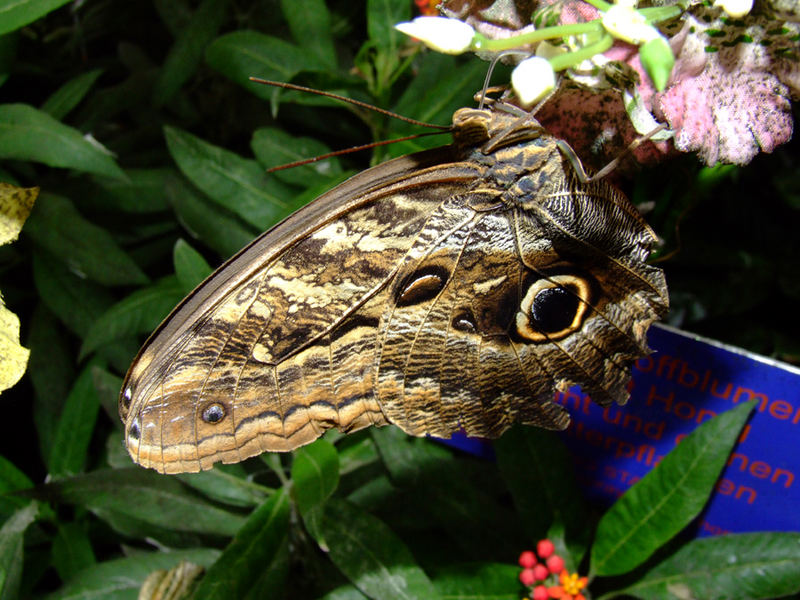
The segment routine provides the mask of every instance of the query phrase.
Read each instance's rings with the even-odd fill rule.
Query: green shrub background
[[[248,83],[251,75],[342,93],[429,123],[448,124],[454,109],[469,105],[482,84],[487,64],[474,57],[451,57],[413,50],[392,25],[413,15],[410,1],[279,1],[92,0],[62,5],[37,19],[11,23],[8,1],[0,4],[0,180],[42,188],[33,213],[16,245],[0,247],[0,285],[6,304],[21,318],[23,343],[32,350],[27,377],[0,398],[0,480],[6,492],[50,480],[55,485],[38,494],[38,521],[25,533],[25,562],[18,597],[64,588],[83,568],[170,547],[207,566],[244,522],[248,512],[281,485],[276,473],[293,465],[288,455],[226,467],[205,475],[165,478],[132,466],[124,451],[116,404],[121,379],[142,341],[175,304],[215,266],[286,215],[344,178],[388,157],[446,143],[446,136],[425,138],[268,175],[265,168],[343,148],[412,133],[418,128],[324,98]],[[800,357],[795,313],[800,294],[800,190],[796,141],[744,167],[701,168],[692,157],[680,157],[625,184],[630,198],[649,209],[647,218],[665,241],[663,251],[673,307],[669,323],[795,363]],[[501,475],[493,465],[460,456],[424,441],[402,439],[391,429],[360,433],[337,442],[337,498],[347,498],[384,520],[410,547],[416,560],[433,570],[472,561],[508,562],[507,577],[516,581],[515,555],[548,527],[520,530]],[[264,542],[287,598],[318,597],[347,582],[299,527],[284,539]],[[364,536],[381,535],[383,525],[355,517],[342,505],[343,522],[359,523]],[[133,579],[163,563],[143,560],[118,567]],[[1,496],[0,515],[3,521],[28,501],[19,497]],[[262,510],[290,511],[284,491]],[[557,481],[569,463],[563,456],[552,463]],[[132,584],[117,594],[102,597],[136,597]],[[33,12],[48,3],[28,1],[22,7]],[[494,81],[507,81],[508,70],[499,69]],[[333,460],[325,446],[319,460]]]

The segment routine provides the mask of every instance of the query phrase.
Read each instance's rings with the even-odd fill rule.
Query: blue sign
[[[598,407],[577,389],[557,394],[556,401],[571,411],[573,422],[563,436],[575,459],[577,471],[590,496],[610,503],[657,464],[685,436],[703,422],[752,398],[758,402],[753,416],[745,427],[700,521],[699,535],[775,530],[800,531],[800,482],[796,481],[800,471],[800,370],[792,366],[664,326],[653,326],[648,337],[653,354],[638,361],[634,369],[630,402],[625,406]]]
[[[800,369],[795,367],[665,326],[656,324],[649,330],[648,341],[654,352],[636,363],[631,384],[631,398],[626,406],[596,406],[578,387],[556,394],[555,400],[571,413],[573,422],[562,436],[575,460],[578,477],[591,498],[610,504],[658,463],[679,441],[703,422],[752,398],[757,401],[756,411],[744,429],[716,486],[715,492],[700,519],[698,535],[713,535],[734,532],[774,531],[800,531],[800,404]],[[457,445],[477,454],[487,455],[480,441],[463,439]]]

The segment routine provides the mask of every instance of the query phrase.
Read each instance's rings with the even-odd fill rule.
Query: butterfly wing
[[[537,129],[516,131],[487,151],[458,144],[392,161],[358,175],[291,216],[224,265],[181,304],[146,343],[126,377],[119,403],[129,450],[136,462],[163,472],[198,471],[218,461],[235,462],[265,451],[290,450],[313,440],[333,426],[345,432],[392,422],[411,434],[447,437],[461,428],[471,435],[496,437],[515,421],[557,429],[568,425],[568,413],[551,401],[554,390],[576,382],[599,403],[625,402],[630,361],[646,352],[645,332],[651,321],[667,310],[663,274],[643,262],[656,238],[629,202],[602,183],[580,183],[554,140]],[[480,119],[499,117],[488,111],[466,111],[467,137],[476,147],[487,130]],[[506,131],[509,118],[501,114],[498,130]]]
[[[626,402],[631,361],[647,352],[645,334],[649,324],[666,310],[666,291],[662,272],[644,262],[656,237],[627,200],[604,183],[582,183],[570,174],[569,166],[556,153],[548,164],[563,171],[550,178],[555,187],[539,181],[525,193],[525,182],[507,188],[499,184],[488,197],[485,181],[478,188],[441,205],[442,223],[428,222],[441,236],[420,236],[404,259],[383,317],[377,396],[388,420],[411,434],[447,437],[459,429],[473,436],[497,437],[515,421],[560,430],[570,422],[567,412],[551,401],[555,389],[578,383],[597,403]],[[501,161],[515,162],[510,155]]]
[[[477,174],[473,167],[458,162],[449,147],[395,160],[360,174],[302,209],[237,255],[194,291],[165,321],[145,345],[127,375],[120,401],[120,414],[126,425],[126,443],[135,462],[164,472],[197,471],[218,461],[235,462],[267,450],[287,450],[309,442],[334,425],[345,431],[387,422],[372,392],[375,366],[369,358],[375,353],[380,312],[374,309],[414,240],[443,199],[455,195]]]

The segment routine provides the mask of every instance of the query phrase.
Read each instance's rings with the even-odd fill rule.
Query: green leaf
[[[188,294],[212,273],[212,269],[202,255],[193,248],[183,239],[178,239],[173,250],[173,261],[176,275],[184,294]]]
[[[300,48],[277,38],[254,31],[241,30],[218,37],[206,50],[206,61],[211,67],[245,88],[260,98],[267,100],[276,92],[275,88],[251,82],[249,77],[256,77],[285,82],[289,81],[300,71],[313,69],[316,61],[309,61],[309,55]]]
[[[322,505],[331,496],[338,486],[339,478],[339,463],[338,454],[333,444],[323,439],[318,439],[314,443],[300,448],[295,453],[291,473],[294,484],[293,493],[299,509],[302,515],[312,508]]]
[[[345,475],[363,467],[374,464],[380,459],[374,443],[369,437],[365,437],[357,443],[349,444],[346,447],[337,449],[339,457],[340,468],[339,466],[340,475]]]
[[[450,124],[454,112],[461,107],[473,105],[474,82],[482,77],[483,69],[479,60],[460,64],[454,57],[435,53],[426,54],[415,77],[404,90],[402,96],[392,108],[394,112],[426,122],[441,125]],[[405,153],[448,143],[447,134],[405,142],[397,145],[409,149],[402,151]],[[391,131],[405,135],[419,131],[418,126],[399,121],[390,121]]]
[[[0,455],[0,517],[7,517],[31,501],[18,497],[8,494],[12,492],[25,489],[32,487],[32,482],[27,475],[17,468],[11,461]]]
[[[632,487],[612,506],[599,523],[591,554],[592,573],[599,575],[615,575],[627,572],[639,565],[693,520],[705,505],[732,449],[735,445],[739,434],[755,404],[751,400],[704,423],[682,441],[662,460],[658,466]]]
[[[635,596],[646,600],[668,598],[724,598],[728,600],[749,600],[779,598],[800,592],[800,533],[753,533],[721,536],[690,541],[674,554],[649,571],[636,583],[614,593]]]
[[[517,426],[508,431],[494,443],[499,469],[511,493],[529,540],[537,540],[546,537],[552,520],[557,520],[566,527],[566,537],[574,546],[569,553],[575,555],[575,563],[579,563],[582,555],[586,548],[587,536],[589,530],[586,520],[588,511],[583,502],[583,495],[576,483],[570,458],[560,438],[552,432],[530,427]],[[571,571],[578,565],[567,564]]]
[[[48,251],[35,251],[33,257],[33,273],[35,286],[43,304],[71,331],[82,338],[90,328],[93,322],[113,304],[113,297],[105,288],[77,276],[68,270],[67,265],[56,260]]]
[[[96,319],[106,311],[113,303],[113,298],[107,290],[93,283],[75,276],[67,271],[67,266],[57,261],[47,251],[35,251],[33,263],[34,279],[38,293],[45,305],[70,329],[80,336],[84,336]],[[138,349],[138,343],[134,340],[119,340],[112,345],[103,348],[99,354],[108,359],[115,368],[121,371],[125,370]],[[74,350],[70,348],[68,360],[74,360],[73,354]],[[54,400],[61,402],[66,394]]]
[[[675,62],[675,58],[670,45],[666,38],[660,36],[643,44],[639,48],[639,55],[642,65],[656,88],[659,92],[664,90]]]
[[[193,14],[190,3],[186,0],[154,0],[153,5],[158,13],[159,17],[169,32],[173,37],[177,37],[182,29],[187,26]]]
[[[471,563],[462,565],[450,566],[436,572],[433,577],[433,583],[442,598],[449,600],[520,600],[519,566],[509,564]]]
[[[206,142],[186,132],[166,126],[165,134],[170,153],[184,175],[210,198],[246,221],[263,230],[273,225],[298,207],[292,202],[294,193],[274,178],[268,177],[256,161],[244,159],[229,151]]]
[[[396,54],[398,48],[405,36],[394,28],[397,23],[411,20],[411,5],[401,0],[368,0],[367,7],[367,15],[368,33],[370,40],[387,54]]]
[[[102,69],[95,69],[83,73],[66,82],[47,99],[41,106],[41,110],[60,122],[85,96],[94,84],[97,79],[102,73]]]
[[[259,163],[265,168],[269,168],[320,156],[329,152],[329,147],[314,138],[294,136],[280,129],[274,128],[260,128],[253,133],[251,147]],[[305,188],[330,182],[331,176],[342,172],[341,166],[335,156],[327,159],[304,165],[277,171],[269,175],[275,177],[286,183],[297,185]]]
[[[40,246],[48,250],[66,264],[73,273],[104,285],[134,285],[146,283],[148,279],[135,263],[117,244],[109,232],[85,219],[75,208],[71,201],[61,196],[43,193],[39,198],[23,230]]]
[[[46,459],[50,456],[55,432],[65,399],[76,376],[74,349],[68,340],[62,327],[53,314],[40,302],[34,311],[30,324],[30,334],[26,343],[31,351],[28,374],[34,389],[34,404],[33,417],[38,436],[39,448],[42,457]],[[34,277],[38,279],[42,274],[37,275],[36,262],[34,262]]]
[[[281,0],[283,14],[287,21],[294,40],[307,52],[314,55],[321,64],[332,69],[336,67],[336,54],[331,33],[330,14],[323,0],[305,0],[298,2],[291,0]]]
[[[86,463],[89,444],[93,433],[99,407],[99,400],[94,385],[92,374],[93,362],[84,368],[75,382],[66,400],[56,429],[52,448],[48,463],[50,476],[56,478],[80,472]]]
[[[193,595],[193,600],[208,600],[252,597],[256,598],[279,597],[288,571],[288,532],[290,505],[287,491],[283,489],[277,492],[253,512],[220,557],[210,568]]]
[[[177,172],[174,168],[165,167],[148,169],[127,169],[128,180],[122,180],[98,176],[93,179],[102,188],[102,192],[96,192],[98,199],[106,208],[131,213],[150,213],[164,211],[168,211],[170,207],[165,192],[166,183],[168,179],[176,176]]]
[[[175,531],[225,535],[233,535],[245,521],[240,515],[218,508],[190,490],[176,479],[137,467],[125,469],[98,470],[41,486],[31,494],[51,501],[67,503],[85,507],[100,514],[109,513],[136,519]]]
[[[184,296],[183,288],[176,276],[168,276],[150,286],[137,290],[124,299],[112,306],[97,319],[87,333],[80,351],[80,359],[104,345],[118,339],[152,332]]]
[[[119,394],[122,387],[123,379],[102,368],[95,366],[92,370],[92,375],[93,383],[99,399],[100,404],[104,409],[111,420],[116,424],[120,424],[119,418],[118,403]],[[123,449],[124,444],[120,443],[120,449]]]
[[[493,478],[495,471],[488,472],[481,469],[484,464],[454,459],[450,450],[432,441],[408,436],[397,428],[387,427],[370,431],[393,485],[406,491],[418,507],[417,512],[443,527],[460,548],[462,560],[478,559],[488,554],[503,555],[509,545],[526,543],[516,516],[505,506],[492,497],[493,492],[502,488],[502,482]],[[483,483],[478,486],[473,483],[478,477]],[[482,541],[478,547],[473,542],[478,538]]]
[[[186,81],[195,73],[202,62],[206,48],[216,35],[219,28],[225,20],[227,11],[228,0],[203,0],[197,8],[188,23],[181,29],[175,42],[170,49],[153,90],[153,97],[156,107],[167,103]]]
[[[369,600],[368,597],[363,594],[353,585],[347,585],[336,589],[322,597],[320,600]]]
[[[61,123],[45,112],[24,104],[0,104],[0,158],[40,162],[52,167],[62,167],[124,179],[126,175],[119,167],[109,152],[97,142],[90,142],[77,130]]]
[[[85,600],[92,599],[115,600],[136,600],[139,590],[147,577],[154,571],[161,569],[166,570],[176,567],[182,560],[205,566],[211,565],[219,555],[219,550],[203,548],[200,549],[172,550],[165,552],[140,553],[129,557],[102,562],[82,570],[57,591],[47,596],[47,600]]]
[[[16,33],[0,34],[0,86],[2,86],[8,78],[16,60],[19,35],[17,31]],[[14,183],[5,177],[3,180],[8,183]]]
[[[216,465],[214,469],[197,473],[188,473],[177,475],[180,480],[213,500],[234,506],[251,507],[261,504],[270,490],[251,481],[247,472],[241,464],[231,464],[229,465]]]
[[[327,503],[322,528],[323,534],[330,547],[329,556],[343,574],[367,597],[382,600],[433,600],[440,598],[433,585],[405,545],[384,522],[344,501],[331,499]]]
[[[66,581],[74,576],[78,572],[93,565],[96,561],[86,529],[82,524],[76,522],[60,523],[53,542],[52,551],[53,565],[62,581]]]
[[[337,488],[339,481],[339,459],[337,451],[331,443],[323,439],[318,439],[313,443],[300,449],[295,452],[292,468],[293,493],[300,514],[303,518],[309,532],[317,541],[323,549],[328,549],[322,534],[321,526],[323,517],[324,504]]]
[[[23,544],[25,531],[35,520],[39,511],[39,504],[34,502],[16,511],[12,516],[8,518],[0,529],[0,600],[16,600],[20,586],[24,559]]]
[[[230,257],[252,241],[258,232],[255,228],[250,228],[229,211],[225,210],[198,194],[195,189],[178,178],[172,178],[168,181],[166,189],[168,197],[181,223],[193,237],[215,250],[224,258]]]
[[[0,35],[15,30],[36,20],[44,16],[62,5],[67,4],[69,0],[0,0]]]

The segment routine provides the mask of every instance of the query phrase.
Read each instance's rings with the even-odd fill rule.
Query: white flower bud
[[[416,18],[411,22],[404,22],[394,25],[396,29],[423,42],[429,47],[440,52],[448,54],[460,54],[470,49],[475,32],[471,26],[459,20],[432,16],[422,16]]]
[[[715,0],[714,5],[720,7],[730,16],[736,18],[740,18],[749,13],[753,5],[753,0]]]
[[[549,61],[541,57],[534,56],[519,63],[513,71],[511,77],[512,85],[521,103],[526,106],[533,104],[555,88],[556,82],[555,73]]]
[[[635,10],[629,2],[614,4],[603,14],[602,24],[607,31],[616,38],[632,44],[639,45],[656,38],[660,35],[657,29],[648,23],[645,17]]]

